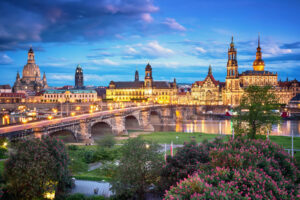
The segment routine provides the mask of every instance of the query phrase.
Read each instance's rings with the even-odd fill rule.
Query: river
[[[173,124],[154,124],[155,131],[162,131],[181,132],[185,132],[189,133],[194,132],[198,132],[216,134],[214,133],[223,134],[232,134],[231,124],[231,120],[229,119],[216,119],[208,117],[203,118],[205,119],[197,120],[188,120],[181,122],[177,122]],[[295,137],[300,137],[300,120],[283,120],[277,125],[273,125],[271,134],[269,135],[286,136],[291,136],[293,132]]]

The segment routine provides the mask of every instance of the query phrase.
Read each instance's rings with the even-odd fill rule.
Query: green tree
[[[9,195],[12,199],[42,199],[46,192],[51,193],[55,191],[58,193],[65,191],[66,187],[71,183],[70,175],[68,169],[69,160],[63,143],[56,139],[46,137],[41,140],[37,139],[32,139],[21,141],[16,145],[5,164],[4,174],[7,184],[7,188]]]
[[[272,125],[278,123],[280,119],[279,113],[273,111],[279,109],[280,105],[271,87],[269,86],[250,86],[245,89],[245,94],[243,95],[239,106],[234,109],[237,113],[237,116],[233,118],[234,125],[234,129],[237,134],[241,134],[245,133],[248,137],[253,139],[257,137],[258,133],[259,133],[265,129],[270,129]]]
[[[163,156],[159,152],[160,146],[155,143],[149,143],[139,138],[128,139],[122,148],[122,156],[118,166],[111,182],[112,186],[112,189],[115,193],[118,199],[128,199],[132,198],[143,199],[146,192],[149,191],[149,187],[153,184],[156,184],[159,180],[160,171],[163,165]]]

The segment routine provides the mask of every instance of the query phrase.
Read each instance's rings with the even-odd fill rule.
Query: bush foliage
[[[214,141],[200,146],[192,144],[187,145],[180,149],[173,158],[169,157],[162,171],[162,180],[169,180],[168,184],[171,188],[165,195],[165,199],[244,199],[295,199],[300,197],[300,171],[295,165],[295,160],[290,157],[284,150],[284,149],[276,144],[269,141],[253,140],[239,138],[226,142]]]
[[[4,174],[7,184],[7,191],[11,199],[39,199],[43,197],[46,192],[51,192],[56,191],[56,193],[64,192],[71,183],[71,180],[68,168],[69,160],[63,142],[49,137],[46,137],[40,140],[38,139],[32,139],[21,141],[15,146],[15,150],[11,154],[5,164]]]

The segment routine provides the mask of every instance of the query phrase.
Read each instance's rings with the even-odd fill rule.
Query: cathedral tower
[[[264,69],[265,65],[263,60],[262,59],[262,54],[260,44],[260,36],[258,36],[258,45],[256,55],[256,59],[253,63],[253,70],[256,71],[264,71]]]
[[[135,82],[138,82],[139,80],[139,75],[138,70],[136,70],[135,75]]]
[[[145,75],[144,86],[147,87],[152,87],[153,85],[152,70],[152,68],[150,64],[148,63],[145,69]]]
[[[237,56],[237,52],[234,46],[233,37],[232,38],[228,52],[227,72],[226,80],[225,85],[225,93],[224,100],[225,104],[229,105],[235,105],[239,104],[240,94],[240,83],[238,69]]]
[[[84,87],[83,80],[83,72],[82,67],[78,64],[76,69],[75,76],[75,88],[80,89]]]
[[[237,56],[237,52],[234,46],[233,40],[233,36],[232,38],[232,42],[231,40],[229,51],[228,49],[228,54],[227,71],[227,77],[225,78],[237,78],[238,76],[238,69]]]

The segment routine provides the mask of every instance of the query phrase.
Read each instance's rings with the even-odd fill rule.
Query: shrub
[[[116,142],[116,141],[113,135],[109,134],[108,135],[104,135],[101,139],[97,141],[97,145],[101,147],[105,147],[110,148],[114,146]]]
[[[1,146],[0,149],[0,159],[8,158],[7,157],[7,148]]]
[[[150,185],[157,183],[162,165],[163,165],[163,156],[159,153],[160,145],[153,143],[149,144],[144,140],[140,138],[131,138],[133,139],[128,139],[121,149],[122,153],[122,156],[119,163],[111,182],[112,186],[112,189],[115,193],[118,199],[130,199],[134,196],[138,199],[144,199],[145,192],[149,191]]]
[[[57,193],[64,192],[71,183],[71,179],[68,168],[69,161],[64,144],[56,139],[46,137],[41,140],[37,139],[24,140],[18,143],[15,150],[10,154],[9,159],[5,162],[4,176],[7,182],[9,194],[11,195],[13,199],[32,199],[41,198],[47,192],[57,191]]]
[[[202,152],[197,150],[200,148],[196,146],[190,147],[186,145],[183,149],[187,150],[185,158],[176,154],[173,158],[169,158],[166,165],[163,170],[165,176],[162,177],[162,180],[169,180],[168,184],[173,185],[185,176],[192,175],[193,172],[197,171],[204,176],[202,179],[206,177],[205,181],[208,181],[206,176],[211,174],[211,171],[220,168],[224,168],[232,174],[225,177],[224,181],[233,181],[233,173],[235,169],[241,174],[240,178],[244,178],[251,180],[252,177],[264,177],[263,183],[257,183],[251,186],[251,184],[256,182],[247,183],[247,180],[240,182],[241,185],[244,182],[248,184],[249,187],[247,190],[251,191],[255,187],[264,186],[265,183],[269,185],[259,192],[265,192],[268,196],[268,198],[273,195],[280,199],[286,197],[299,195],[300,184],[300,174],[299,170],[295,165],[295,160],[290,157],[284,150],[284,149],[276,144],[269,141],[242,139],[244,138],[236,138],[238,139],[227,141],[229,142],[217,143],[213,142],[201,145],[207,150]],[[199,151],[201,155],[209,155],[204,160],[198,155]],[[192,153],[198,152],[194,155],[195,161],[188,156]],[[271,194],[267,194],[271,187]],[[252,192],[254,196],[258,193]],[[272,184],[277,187],[272,188]],[[179,164],[183,161],[183,165]],[[250,172],[251,177],[248,176]],[[208,145],[210,147],[204,147]],[[208,162],[202,162],[206,160]],[[214,186],[217,187],[216,183]]]
[[[160,186],[162,191],[166,190],[172,185],[194,173],[199,170],[200,162],[202,168],[206,166],[204,165],[210,162],[209,151],[210,149],[217,146],[222,145],[221,139],[217,137],[214,141],[210,142],[205,141],[203,144],[199,145],[195,143],[189,143],[184,145],[184,147],[178,149],[174,157],[168,156],[167,161],[162,170],[161,177],[161,181]]]
[[[200,173],[188,178],[180,182],[176,187],[172,187],[165,195],[165,199],[172,199],[172,197],[176,199],[245,199],[295,199],[297,195],[290,193],[286,190],[284,182],[277,183],[269,176],[261,170],[255,169],[248,169],[234,170],[223,168],[217,168],[210,173]]]

